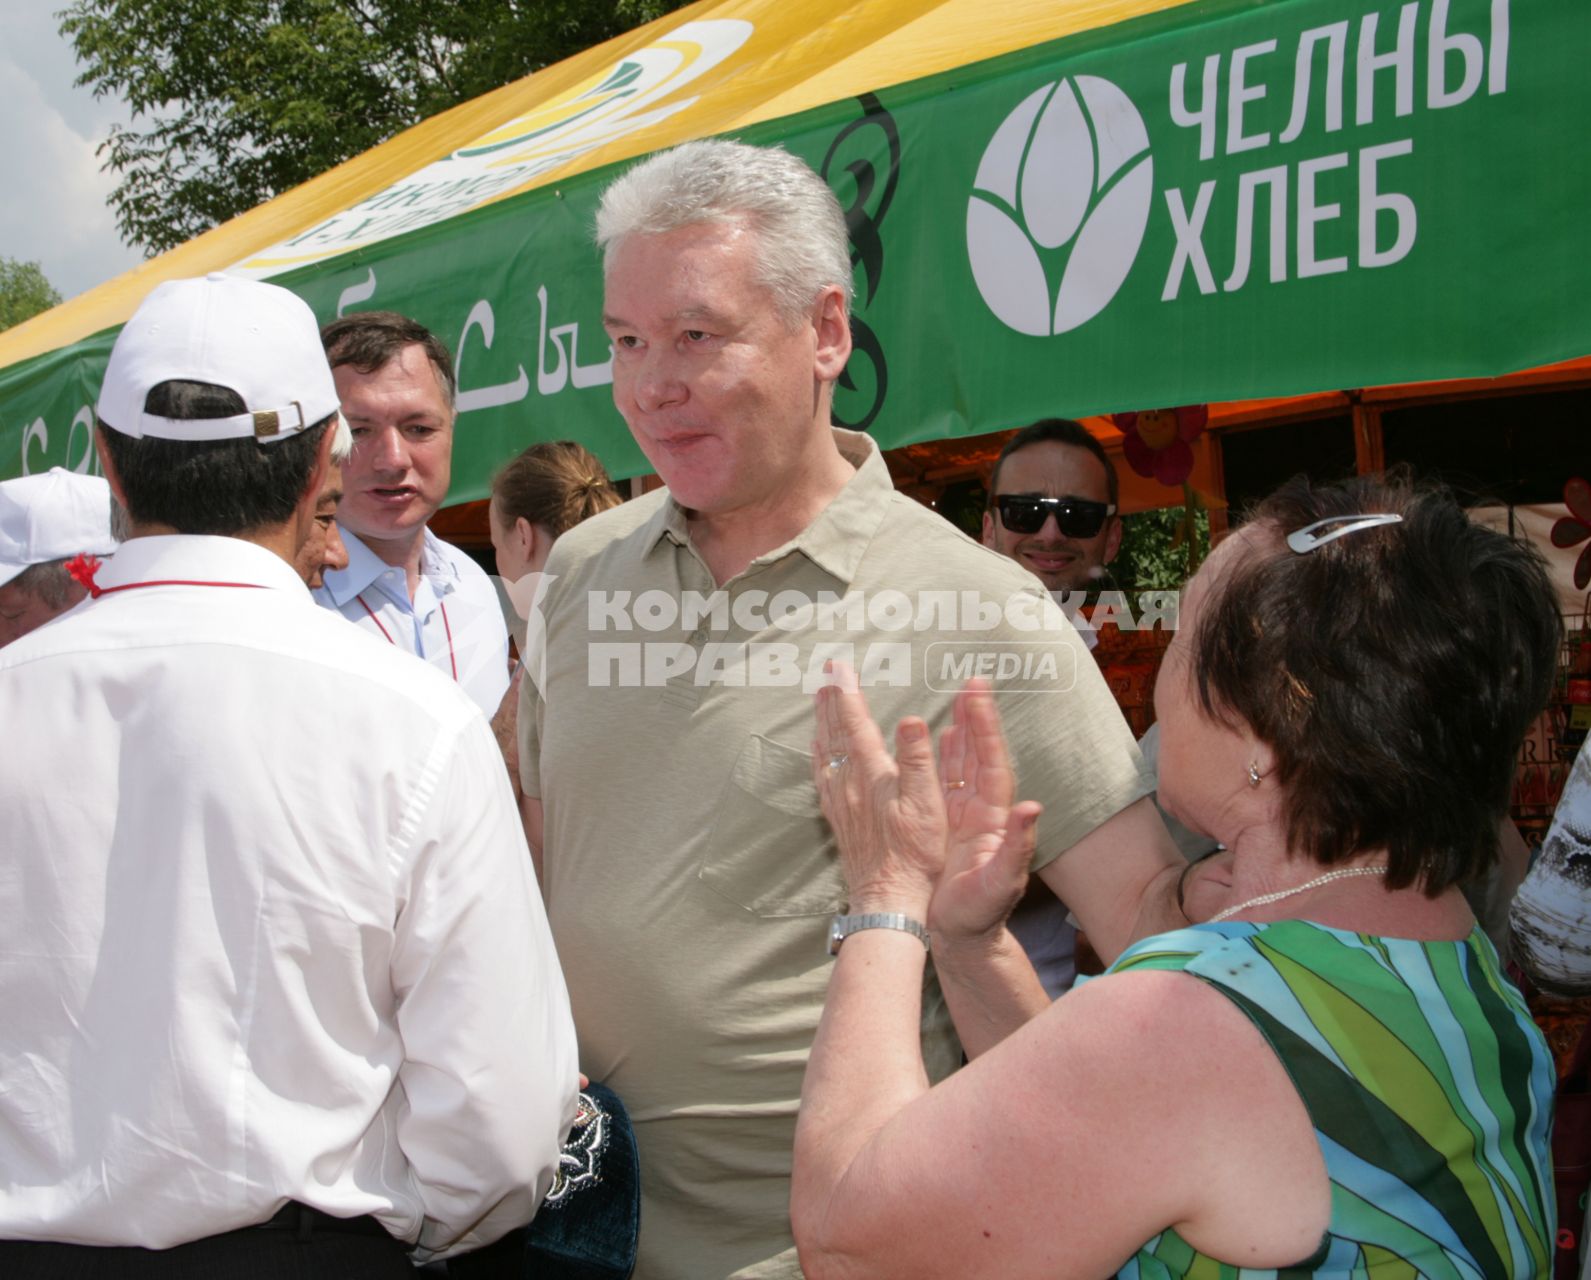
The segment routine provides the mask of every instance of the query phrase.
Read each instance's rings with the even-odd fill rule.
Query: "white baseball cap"
[[[125,326],[113,346],[97,406],[98,418],[114,430],[137,439],[145,436],[192,442],[252,437],[263,443],[279,441],[318,423],[339,410],[339,399],[312,310],[300,298],[277,285],[214,273],[204,278],[169,281],[152,290]],[[191,420],[166,418],[145,411],[146,396],[154,386],[177,379],[227,387],[241,397],[248,411],[228,418]]]
[[[69,559],[79,554],[108,555],[117,550],[110,526],[111,493],[104,478],[79,474],[57,467],[46,472],[0,482],[0,587],[34,564]]]

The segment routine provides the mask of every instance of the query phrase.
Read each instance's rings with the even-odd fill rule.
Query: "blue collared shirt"
[[[496,712],[508,685],[508,634],[499,595],[493,582],[467,554],[426,530],[423,536],[419,583],[411,601],[404,568],[387,564],[354,534],[340,530],[349,556],[348,568],[324,573],[325,585],[314,592],[316,601],[405,651],[415,654],[453,678],[490,718]]]

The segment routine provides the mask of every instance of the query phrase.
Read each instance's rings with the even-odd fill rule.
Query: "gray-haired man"
[[[881,721],[915,711],[943,724],[951,702],[933,645],[946,639],[1046,656],[1055,678],[1001,697],[1025,796],[1047,802],[1038,862],[1078,909],[1094,913],[1109,951],[1126,941],[1121,877],[1093,879],[1088,870],[1116,859],[1127,880],[1145,887],[1171,864],[1129,733],[1075,633],[1062,624],[1040,636],[1013,627],[1004,606],[1039,622],[1059,615],[1030,576],[894,490],[884,460],[868,437],[831,426],[831,395],[849,354],[850,257],[843,216],[832,194],[805,163],[781,151],[710,140],[651,157],[616,181],[602,197],[597,236],[605,252],[605,325],[614,347],[614,401],[667,488],[586,522],[558,540],[547,568],[545,672],[525,681],[519,723],[527,831],[543,851],[549,914],[570,981],[585,1070],[624,1096],[637,1128],[644,1196],[638,1273],[653,1279],[799,1275],[787,1218],[791,1151],[799,1092],[828,977],[824,938],[846,897],[812,781],[810,689],[831,654],[858,665]],[[995,603],[993,625],[959,634],[896,625],[927,594],[965,591]],[[960,1060],[943,1001],[933,998],[924,1017],[926,1060],[942,1076]],[[1027,967],[1005,934],[982,942]],[[1047,1003],[1029,967],[1031,1007]]]
[[[83,598],[87,590],[68,573],[67,562],[79,555],[105,556],[115,551],[110,490],[104,479],[54,468],[42,474],[22,477],[0,483],[0,646],[6,645],[71,608]]]

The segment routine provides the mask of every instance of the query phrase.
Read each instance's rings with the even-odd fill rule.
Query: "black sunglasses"
[[[1068,537],[1081,539],[1098,536],[1107,518],[1116,512],[1115,505],[1069,497],[1046,497],[1035,495],[1000,495],[994,500],[1004,527],[1012,533],[1031,534],[1040,531],[1048,514],[1054,514],[1061,534]]]

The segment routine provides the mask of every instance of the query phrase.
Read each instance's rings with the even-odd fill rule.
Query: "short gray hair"
[[[759,235],[760,281],[772,291],[781,316],[792,323],[807,315],[819,291],[831,285],[842,288],[848,311],[853,291],[849,243],[844,215],[834,194],[806,162],[778,147],[757,147],[721,138],[693,141],[646,158],[610,184],[601,197],[596,224],[596,239],[608,268],[618,247],[631,235],[659,235],[695,224],[744,222]]]
[[[339,409],[333,425],[333,441],[330,452],[330,460],[339,465],[346,463],[351,456],[353,448],[353,439],[350,426]]]
[[[10,585],[35,597],[48,607],[57,611],[64,610],[72,601],[74,580],[66,568],[67,560],[56,560],[31,564],[12,579]]]

